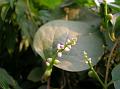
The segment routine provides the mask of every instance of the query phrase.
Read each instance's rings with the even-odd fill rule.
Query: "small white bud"
[[[91,64],[92,63],[91,58],[88,58],[88,60]]]
[[[45,65],[50,66],[50,63],[48,62],[45,63],[47,64]]]
[[[62,52],[58,52],[57,56],[58,54],[58,57],[62,57]]]
[[[85,61],[86,64],[88,64],[88,61]]]
[[[69,39],[68,39],[67,40],[66,44],[68,44],[72,41]]]
[[[84,53],[82,54],[87,55],[87,52],[85,51],[82,52]]]
[[[71,48],[67,47],[63,50],[67,52],[70,51]]]
[[[62,63],[60,61],[56,59],[54,62],[54,64],[57,64]]]
[[[48,58],[47,61],[48,62],[50,63],[52,60],[52,58]]]
[[[52,71],[52,69],[48,69],[50,70],[46,70],[44,74],[44,78],[46,79],[51,75]]]

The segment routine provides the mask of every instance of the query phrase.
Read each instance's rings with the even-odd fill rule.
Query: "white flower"
[[[58,54],[58,57],[62,57],[62,52],[58,52],[57,56]]]
[[[59,50],[64,49],[64,45],[62,44],[57,44],[57,49]]]

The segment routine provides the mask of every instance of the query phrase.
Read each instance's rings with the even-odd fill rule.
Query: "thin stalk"
[[[50,78],[48,78],[47,83],[47,89],[50,89]]]
[[[102,80],[101,80],[99,76],[94,69],[92,63],[91,64],[88,60],[88,66],[89,64],[90,68],[93,72],[97,79],[103,87],[105,89],[106,89],[105,86],[105,85]]]
[[[108,6],[107,8],[107,4],[106,0],[104,0],[104,3],[105,7],[104,5],[104,10],[105,20],[104,18],[106,29],[108,29],[108,21],[107,17],[108,11],[107,10]]]
[[[108,88],[112,83],[113,85],[113,81],[110,81],[107,85]]]
[[[100,83],[104,89],[107,89],[105,85],[102,80],[101,80],[99,76],[96,72],[93,67],[92,61],[90,60],[89,59],[86,52],[84,52],[84,57],[86,62],[89,66],[92,71],[97,79]]]
[[[110,66],[111,58],[112,60],[112,55],[119,41],[119,38],[118,38],[113,46],[113,47],[108,58],[106,69],[105,82],[106,86],[107,84],[108,78]]]

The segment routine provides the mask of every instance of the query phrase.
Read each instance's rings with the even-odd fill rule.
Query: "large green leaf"
[[[34,38],[33,46],[35,50],[43,59],[47,59],[48,57],[52,57],[55,51],[56,51],[56,47],[58,43],[62,43],[64,44],[67,38],[72,37],[77,37],[78,39],[77,45],[76,45],[73,47],[72,47],[71,51],[63,54],[62,58],[58,58],[61,62],[60,64],[56,65],[55,66],[64,70],[71,71],[80,71],[85,70],[89,68],[87,64],[86,65],[83,56],[83,51],[85,50],[88,54],[89,57],[92,58],[92,61],[94,65],[100,60],[98,59],[102,54],[103,50],[102,45],[103,47],[103,42],[100,36],[101,36],[99,31],[100,30],[96,29],[96,25],[95,25],[94,21],[89,22],[91,21],[84,23],[86,22],[68,21],[60,20],[56,20],[48,23],[39,28],[39,29],[36,33],[35,37]]]
[[[112,71],[112,81],[113,79],[115,89],[120,89],[120,64],[116,66]]]

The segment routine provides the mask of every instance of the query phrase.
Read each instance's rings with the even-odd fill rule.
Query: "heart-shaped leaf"
[[[55,66],[64,70],[71,71],[81,71],[85,70],[89,68],[87,64],[86,65],[83,56],[83,51],[85,50],[88,54],[89,57],[92,58],[92,61],[94,65],[100,60],[98,58],[102,55],[103,49],[102,47],[103,43],[103,42],[100,36],[101,36],[99,31],[100,30],[96,29],[96,26],[94,22],[93,24],[92,20],[90,23],[70,21],[58,20],[54,20],[56,21],[52,21],[46,24],[41,27],[40,28],[36,33],[34,39],[33,46],[35,51],[44,59],[46,59],[53,56],[56,51],[56,48],[58,43],[62,43],[64,44],[68,38],[75,37],[77,37],[78,41],[76,45],[72,47],[71,51],[69,52],[64,53],[62,57],[61,58],[57,58],[62,62],[56,65]]]
[[[116,66],[112,71],[112,81],[113,79],[115,89],[120,89],[120,64]]]

